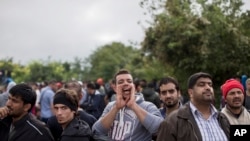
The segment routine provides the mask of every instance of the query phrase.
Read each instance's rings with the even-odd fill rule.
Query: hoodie
[[[134,112],[130,108],[126,107],[120,110],[116,115],[114,121],[112,125],[109,129],[105,129],[102,125],[100,119],[93,125],[92,129],[94,134],[94,138],[98,140],[108,140],[117,141],[115,140],[124,141],[151,141],[152,139],[152,135],[156,133],[158,130],[160,123],[164,120],[161,116],[161,114],[157,108],[153,103],[145,101],[142,94],[136,94],[136,103],[147,112],[147,114],[144,121],[141,123]],[[112,108],[114,105],[115,107],[115,101],[113,101],[108,104],[104,110],[104,111],[101,117],[105,116]],[[104,139],[105,135],[107,135],[106,139]]]

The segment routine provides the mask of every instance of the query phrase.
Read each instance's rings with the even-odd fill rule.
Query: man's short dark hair
[[[29,109],[29,113],[30,112],[36,101],[36,94],[34,90],[28,85],[23,83],[19,84],[18,84],[12,87],[9,91],[10,95],[14,96],[15,97],[20,97],[24,103],[25,104],[31,104],[31,108]]]
[[[178,81],[172,77],[165,77],[161,79],[159,83],[159,87],[164,84],[173,83],[174,84],[177,91],[181,90],[180,89],[180,87]]]
[[[116,78],[118,75],[125,74],[131,74],[128,70],[124,69],[120,69],[114,76],[115,84],[116,82]]]
[[[203,78],[208,78],[212,80],[212,76],[210,74],[203,72],[199,72],[197,73],[196,73],[190,76],[188,80],[188,89],[192,89],[196,83],[198,79],[202,77]]]
[[[65,83],[64,88],[67,89],[75,90],[79,98],[79,100],[82,96],[82,87],[78,81],[74,80],[70,81],[69,81]]]
[[[87,88],[95,90],[96,88],[96,84],[93,82],[88,82],[86,86]]]

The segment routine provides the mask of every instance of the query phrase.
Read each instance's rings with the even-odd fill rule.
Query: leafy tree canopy
[[[227,0],[213,0],[210,2],[207,0],[196,0],[196,3],[189,0],[167,0],[165,2],[164,11],[159,14],[154,15],[154,21],[150,27],[145,32],[146,36],[142,44],[142,50],[159,59],[162,63],[170,65],[173,69],[173,75],[177,76],[178,80],[183,84],[192,73],[202,71],[207,72],[213,75],[216,88],[219,88],[222,83],[227,79],[236,75],[240,75],[244,74],[248,75],[250,68],[248,61],[250,58],[250,53],[249,22],[250,18],[249,11],[244,12],[240,10],[243,4],[241,0],[233,0],[235,1]]]

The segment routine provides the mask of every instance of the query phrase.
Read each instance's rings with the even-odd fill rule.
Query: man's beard
[[[177,103],[169,104],[164,103],[165,107],[170,108],[175,107],[178,103],[179,102],[175,102]]]

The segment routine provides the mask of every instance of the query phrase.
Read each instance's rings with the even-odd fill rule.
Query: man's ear
[[[29,112],[27,111],[31,108],[31,104],[27,103],[29,104],[24,104],[23,110],[26,112]]]
[[[180,90],[178,91],[177,92],[179,100],[180,99],[182,95],[181,94]]]
[[[81,98],[84,97],[85,93],[83,92],[82,91],[80,95],[79,93],[79,100],[83,99]]]
[[[117,93],[117,85],[113,85],[115,86],[113,88],[116,93]]]
[[[193,89],[188,89],[188,93],[190,98],[194,97],[193,96]]]

